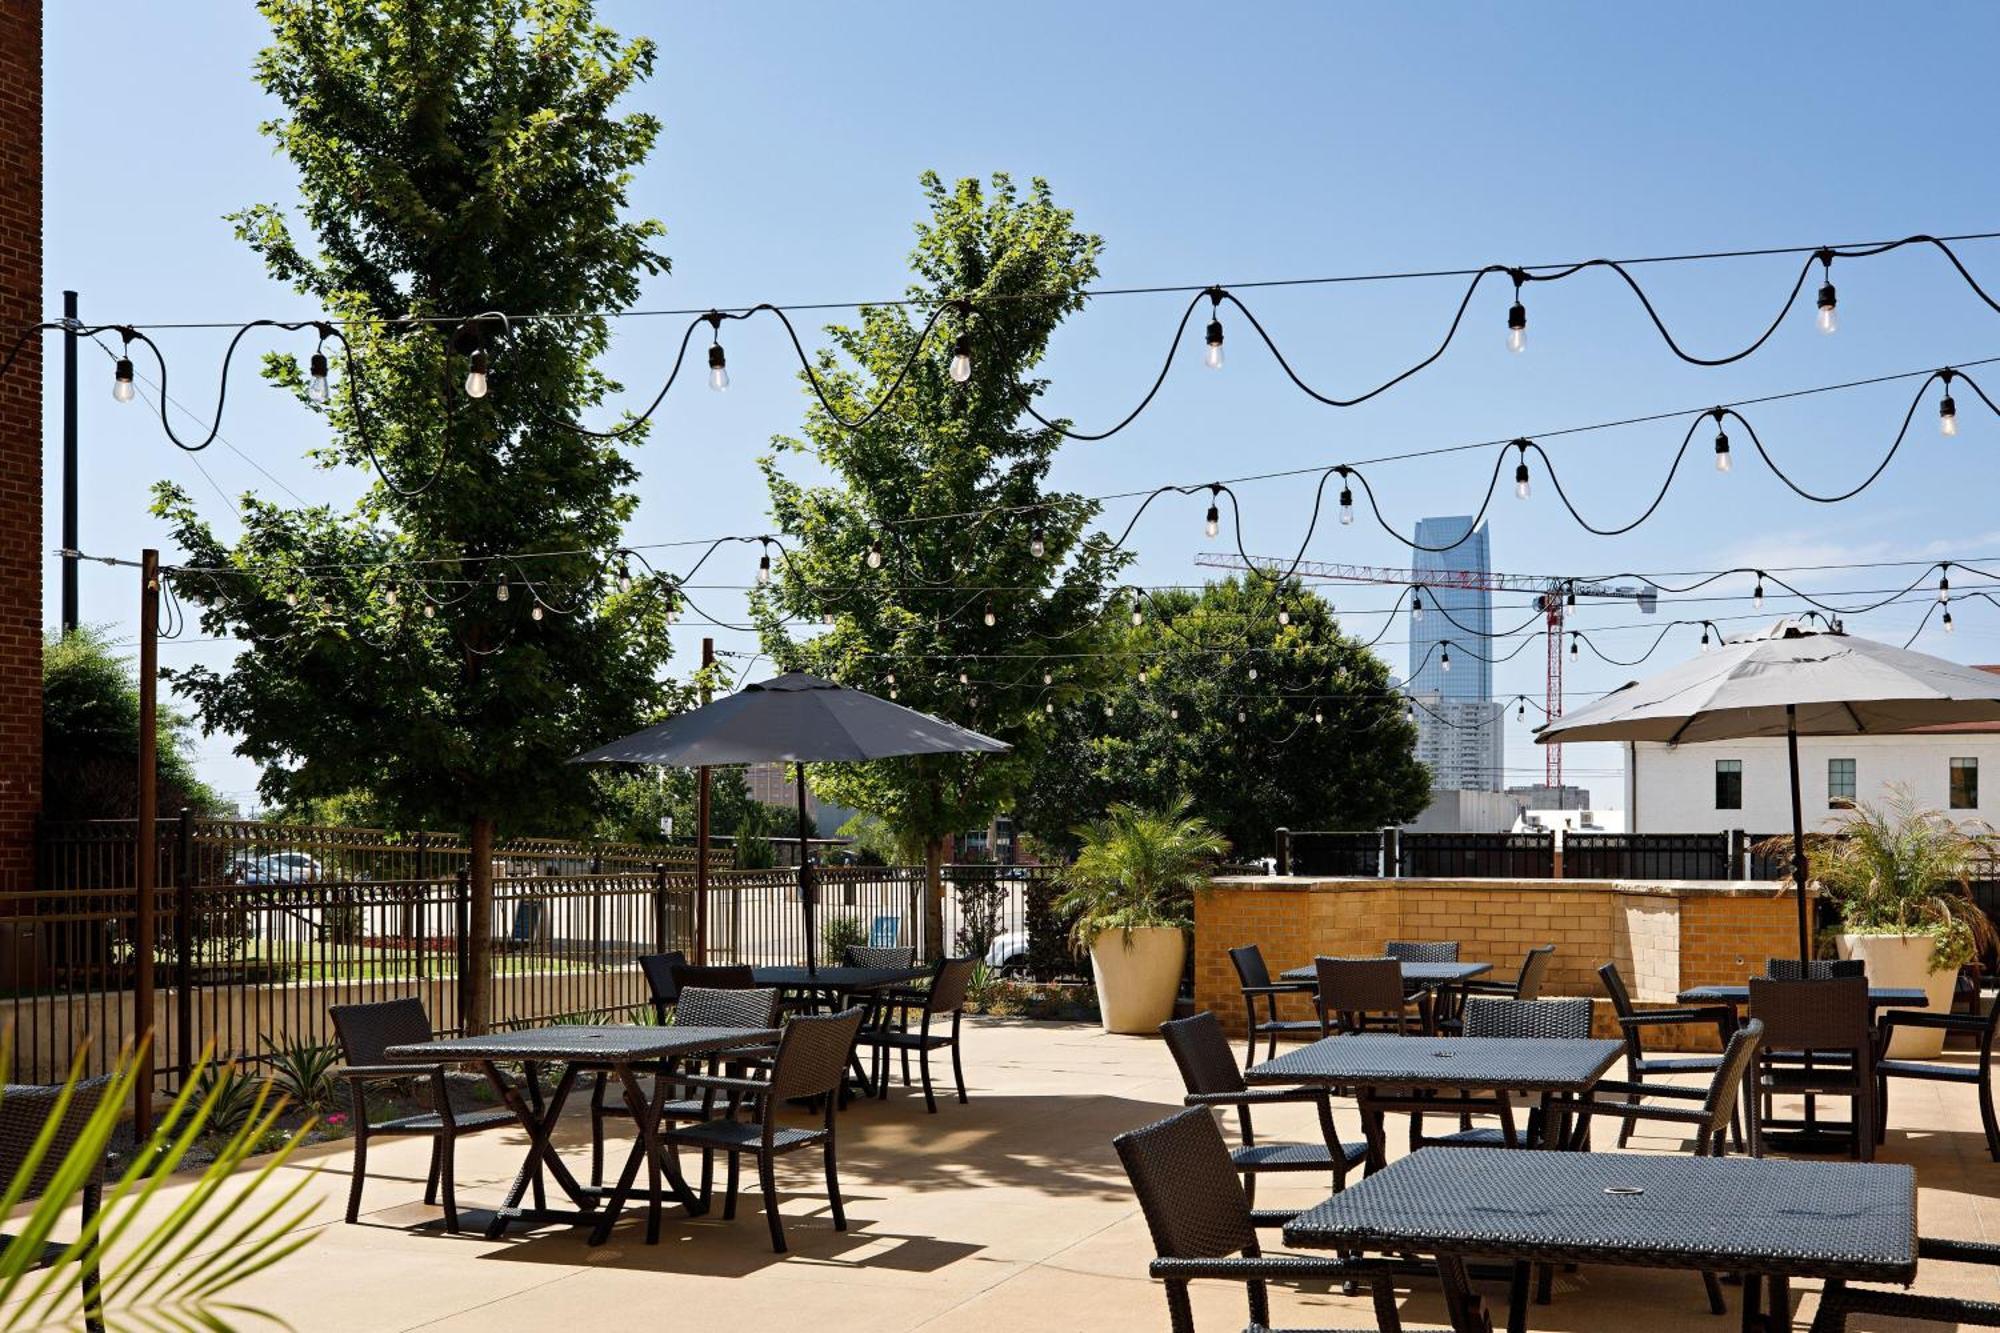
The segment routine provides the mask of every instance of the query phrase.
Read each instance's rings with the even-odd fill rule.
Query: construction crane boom
[[[1566,607],[1579,597],[1636,601],[1642,614],[1655,614],[1658,603],[1656,590],[1646,586],[1614,585],[1561,576],[1513,574],[1487,571],[1386,567],[1204,552],[1196,555],[1197,567],[1259,572],[1278,577],[1291,576],[1302,580],[1481,591],[1514,591],[1534,593],[1546,621],[1547,653],[1545,712],[1550,721],[1563,715],[1563,638]],[[1545,746],[1545,783],[1554,790],[1562,786],[1562,745]]]

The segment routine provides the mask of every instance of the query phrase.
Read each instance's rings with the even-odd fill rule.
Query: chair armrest
[[[1878,1019],[1878,1027],[1885,1032],[1894,1027],[1913,1027],[1975,1032],[1983,1031],[1989,1024],[1985,1015],[1952,1014],[1906,1009],[1884,1009]]]
[[[1722,1007],[1644,1011],[1615,1019],[1622,1028],[1635,1028],[1654,1025],[1725,1023],[1734,1021],[1734,1011]]]
[[[1969,1264],[2000,1265],[2000,1244],[1947,1238],[1918,1237],[1918,1254],[1920,1258]]]
[[[1495,995],[1505,997],[1513,997],[1518,989],[1517,983],[1479,980],[1470,980],[1456,984],[1463,992],[1474,995]]]
[[[1316,983],[1308,981],[1277,983],[1261,986],[1239,986],[1240,993],[1245,996],[1294,994],[1316,990]]]
[[[730,1092],[758,1096],[769,1093],[771,1085],[769,1080],[689,1073],[679,1076],[679,1081],[692,1091],[707,1091]]]
[[[1150,1275],[1160,1279],[1183,1280],[1204,1278],[1246,1280],[1281,1278],[1343,1280],[1359,1275],[1353,1266],[1340,1259],[1309,1256],[1275,1255],[1277,1256],[1202,1258],[1155,1258],[1150,1265]]]
[[[1706,1125],[1710,1119],[1709,1112],[1694,1108],[1666,1107],[1645,1104],[1615,1103],[1581,1101],[1564,1104],[1566,1108],[1589,1115],[1612,1115],[1630,1119],[1645,1119],[1677,1123]]]
[[[1329,1094],[1325,1090],[1314,1087],[1272,1087],[1248,1089],[1236,1092],[1198,1093],[1187,1094],[1184,1100],[1185,1106],[1222,1106],[1323,1101]]]
[[[352,1065],[343,1067],[339,1072],[339,1077],[366,1080],[405,1079],[423,1078],[442,1071],[442,1065],[409,1064],[405,1065]]]
[[[1251,1214],[1252,1227],[1263,1228],[1277,1228],[1287,1225],[1299,1216],[1301,1210],[1281,1209],[1252,1209]]]

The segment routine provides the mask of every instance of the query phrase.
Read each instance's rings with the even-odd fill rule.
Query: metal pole
[[[1809,878],[1803,822],[1800,771],[1795,704],[1786,706],[1791,805],[1794,840],[1793,866],[1797,897],[1797,916],[1799,956],[1803,964],[1811,959],[1808,913]]]
[[[177,1089],[185,1088],[191,1073],[191,1053],[195,1044],[192,983],[193,921],[193,813],[188,807],[181,807],[177,827],[175,869],[175,916],[173,926],[176,959],[174,1057]]]
[[[79,341],[78,293],[67,290],[63,293],[65,322],[62,407],[63,419],[62,518],[61,628],[65,636],[79,627],[78,552],[80,541],[78,517],[78,363]]]
[[[151,1134],[157,1050],[150,1040],[155,1037],[155,900],[158,853],[157,812],[157,651],[159,592],[159,559],[157,550],[147,549],[142,552],[138,687],[139,693],[137,799],[135,845],[135,969],[134,986],[135,1028],[149,1043],[134,1082],[134,1135],[143,1144]]]
[[[697,823],[693,954],[698,965],[705,965],[708,960],[708,904],[709,876],[708,853],[711,831],[711,783],[709,766],[701,766],[697,772]],[[708,670],[714,663],[714,638],[704,636],[702,650],[701,698],[704,705],[709,702]]]
[[[806,771],[802,761],[796,764],[798,834],[800,861],[800,889],[806,936],[805,945],[808,973],[816,973],[816,890],[810,860],[806,804]]]

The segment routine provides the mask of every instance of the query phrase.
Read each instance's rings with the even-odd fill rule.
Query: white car
[[[250,885],[288,885],[314,883],[320,881],[322,868],[315,858],[303,852],[288,851],[240,857],[232,867],[235,882]]]
[[[1025,976],[1027,971],[1030,940],[1029,933],[1023,929],[1004,933],[996,937],[990,945],[986,955],[986,963],[995,973],[1005,976]]]

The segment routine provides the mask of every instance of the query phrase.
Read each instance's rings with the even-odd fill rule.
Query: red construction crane
[[[1195,557],[1197,566],[1291,576],[1302,580],[1357,583],[1415,588],[1424,587],[1487,591],[1532,592],[1545,618],[1547,653],[1545,710],[1550,721],[1563,714],[1563,634],[1566,608],[1578,598],[1634,600],[1645,615],[1657,612],[1657,592],[1649,587],[1604,584],[1567,577],[1440,569],[1427,570],[1307,561],[1294,562],[1281,558],[1202,552]],[[1545,746],[1545,783],[1553,789],[1562,786],[1561,744]]]

